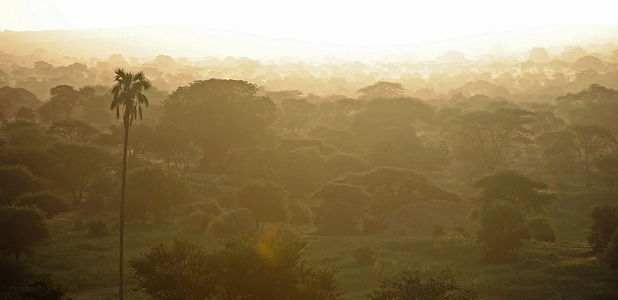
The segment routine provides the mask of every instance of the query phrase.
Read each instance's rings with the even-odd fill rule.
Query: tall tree
[[[148,98],[142,93],[151,87],[151,84],[142,71],[136,73],[128,72],[122,69],[115,69],[115,83],[111,91],[113,98],[110,108],[112,110],[116,110],[116,115],[119,120],[120,116],[120,110],[123,110],[124,139],[123,148],[122,179],[121,189],[119,231],[120,229],[119,256],[119,299],[123,299],[123,269],[124,224],[124,212],[125,200],[126,178],[127,155],[129,134],[129,129],[133,121],[138,117],[142,120],[142,104],[148,106]]]

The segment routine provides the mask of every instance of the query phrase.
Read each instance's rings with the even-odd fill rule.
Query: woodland
[[[538,46],[524,53],[470,57],[452,49],[428,61],[347,61],[328,57],[318,62],[287,59],[260,61],[244,57],[190,59],[159,55],[153,58],[125,57],[118,53],[105,58],[58,57],[40,48],[29,54],[0,53],[0,299],[116,299],[123,287],[126,299],[617,299],[618,291],[618,44],[568,46],[556,52]],[[119,284],[118,261],[125,268]]]

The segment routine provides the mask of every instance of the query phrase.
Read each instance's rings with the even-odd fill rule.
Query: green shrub
[[[500,263],[509,261],[513,259],[515,250],[521,246],[521,240],[525,235],[525,231],[523,225],[524,221],[522,211],[515,205],[508,203],[500,203],[483,211],[480,217],[480,228],[478,232],[478,240],[482,245],[482,255],[485,261],[491,263]]]
[[[618,269],[618,229],[616,230],[615,230],[610,239],[605,249],[603,256],[603,260],[613,269]]]
[[[411,272],[406,271],[397,278],[383,281],[380,286],[367,296],[372,300],[395,300],[399,299],[414,300],[429,300],[456,299],[460,300],[477,299],[478,297],[475,291],[470,289],[464,289],[460,288],[450,274],[444,274],[437,277],[424,277],[420,275],[418,271]]]
[[[214,219],[209,225],[206,231],[209,234],[215,237],[222,238],[228,238],[236,236],[253,236],[257,233],[257,229],[255,225],[255,221],[250,211],[244,208],[240,208],[220,215]]]
[[[20,206],[24,206],[31,205],[36,207],[46,213],[46,217],[50,219],[60,213],[69,211],[69,205],[66,201],[62,196],[49,190],[44,192],[27,193],[20,195],[15,201],[16,205]]]
[[[530,238],[536,241],[547,242],[555,242],[555,233],[554,229],[549,220],[545,217],[539,216],[540,217],[535,217],[527,221],[525,226],[528,234],[530,235]]]
[[[611,237],[618,227],[618,211],[616,207],[611,207],[608,205],[598,207],[594,207],[590,213],[592,220],[590,231],[587,238],[588,242],[596,253],[602,253],[604,250]]]
[[[19,296],[22,299],[31,299],[52,300],[56,300],[69,299],[66,294],[67,290],[66,288],[60,284],[53,281],[47,277],[35,279],[28,284],[20,291]]]
[[[161,245],[151,248],[149,252],[130,261],[135,273],[138,284],[136,288],[156,299],[294,299],[305,300],[322,299],[326,300],[339,299],[340,293],[334,272],[310,266],[303,258],[303,253],[306,243],[297,237],[278,234],[274,232],[257,237],[232,239],[226,242],[224,247],[209,251],[190,241],[177,240],[170,246]]]

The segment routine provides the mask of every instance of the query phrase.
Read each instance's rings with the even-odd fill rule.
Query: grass
[[[302,236],[309,242],[304,255],[308,261],[319,265],[337,268],[341,287],[345,292],[343,300],[365,299],[367,294],[379,285],[380,280],[392,277],[405,270],[417,269],[424,273],[434,273],[446,269],[451,270],[460,287],[476,289],[482,299],[618,299],[618,272],[611,270],[591,254],[585,239],[589,209],[613,197],[601,192],[583,195],[579,194],[561,195],[558,201],[560,205],[552,207],[551,213],[559,230],[557,243],[551,244],[526,242],[519,252],[519,259],[514,263],[502,265],[489,265],[481,262],[478,245],[471,239],[452,233],[440,238],[433,238],[426,236]],[[33,256],[23,258],[21,263],[28,265],[36,272],[50,273],[53,278],[67,287],[74,299],[113,299],[117,297],[118,237],[116,216],[112,214],[90,215],[86,216],[73,213],[50,221],[51,238],[38,247]],[[145,225],[128,224],[126,231],[126,262],[146,251],[149,246],[169,242],[174,238],[183,235],[181,225],[171,222],[166,224]],[[85,224],[94,219],[103,219],[110,230],[110,236],[95,238],[85,237],[88,228],[75,229],[76,220]],[[366,246],[371,249],[376,259],[373,264],[360,264],[353,256],[353,250]],[[127,289],[127,299],[147,299],[146,295]],[[129,288],[133,285],[131,270],[127,263],[125,271],[126,284]],[[202,239],[208,244],[214,243],[205,237],[192,236],[196,239]]]

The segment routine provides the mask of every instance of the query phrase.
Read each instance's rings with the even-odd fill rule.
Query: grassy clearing
[[[461,287],[477,289],[482,299],[618,299],[618,272],[611,270],[591,254],[585,239],[589,208],[613,199],[613,195],[600,192],[594,194],[561,196],[551,212],[558,228],[558,242],[554,244],[526,243],[522,248],[517,262],[505,265],[488,265],[480,261],[478,245],[472,240],[452,233],[442,238],[400,236],[303,236],[309,242],[305,254],[309,261],[323,266],[336,268],[339,272],[340,285],[345,292],[344,299],[362,299],[384,279],[397,275],[401,271],[415,269],[430,273],[450,268]],[[49,273],[58,281],[65,285],[76,299],[115,299],[117,294],[117,249],[118,245],[117,218],[114,214],[89,215],[69,214],[51,221],[52,238],[44,242],[31,257],[25,257],[21,262],[31,267],[33,271]],[[126,261],[147,250],[149,246],[164,243],[183,235],[181,225],[171,223],[142,226],[129,223],[126,232]],[[87,228],[75,229],[75,222],[81,220],[83,224],[96,219],[103,219],[111,231],[109,236],[98,238],[85,237]],[[360,264],[353,256],[353,250],[367,246],[373,251],[376,261],[371,264]],[[147,299],[145,295],[132,291],[127,291],[127,299]],[[132,286],[131,269],[126,267],[127,286]],[[211,246],[214,242],[205,237],[191,236]]]

